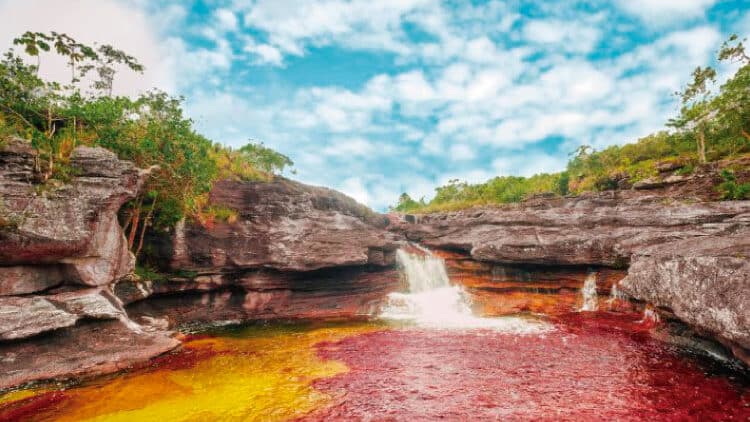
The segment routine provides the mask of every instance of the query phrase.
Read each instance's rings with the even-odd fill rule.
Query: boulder
[[[70,165],[77,173],[68,183],[49,181],[45,184],[36,184],[39,175],[34,172],[36,153],[27,142],[19,139],[11,139],[6,147],[0,151],[0,220],[5,222],[0,228],[0,266],[25,266],[26,277],[33,279],[34,275],[28,274],[33,266],[60,264],[65,272],[66,281],[91,286],[104,285],[131,272],[134,267],[134,260],[128,249],[123,233],[117,221],[117,212],[122,205],[138,193],[144,173],[131,163],[119,160],[113,153],[101,148],[77,147],[71,156]],[[0,284],[13,284],[6,280]]]
[[[84,289],[70,292],[40,296],[20,296],[0,298],[0,340],[10,340],[30,337],[42,333],[72,326],[82,319],[115,319],[126,321],[127,316],[118,299],[105,289]]]
[[[179,341],[162,332],[134,332],[125,323],[115,320],[82,323],[56,331],[52,334],[13,342],[0,343],[0,360],[3,370],[3,375],[0,379],[0,390],[39,380],[80,378],[121,371],[138,364],[142,364],[155,356],[165,353],[179,346]]]
[[[657,245],[635,252],[627,275],[620,283],[620,289],[632,297],[669,309],[679,318],[701,332],[718,339],[733,349],[738,357],[744,357],[746,362],[750,364],[750,284],[750,229],[723,236],[704,236]]]

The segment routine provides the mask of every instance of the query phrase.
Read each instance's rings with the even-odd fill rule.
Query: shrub
[[[725,200],[741,200],[750,198],[750,183],[738,184],[734,172],[727,169],[721,170],[721,175],[723,182],[718,186],[718,190],[721,195],[721,198]]]

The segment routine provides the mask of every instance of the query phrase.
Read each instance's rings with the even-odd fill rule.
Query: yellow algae
[[[342,362],[321,360],[316,353],[315,344],[324,341],[337,341],[349,336],[376,330],[377,325],[361,323],[300,330],[289,326],[266,328],[252,327],[220,336],[193,340],[186,343],[185,348],[192,352],[212,352],[189,368],[171,369],[167,367],[142,370],[68,390],[65,401],[42,414],[36,416],[36,420],[75,421],[131,421],[142,420],[175,421],[259,420],[266,421],[285,420],[301,416],[328,403],[332,398],[314,389],[310,384],[316,379],[333,376],[348,371]]]
[[[16,390],[0,395],[0,405],[8,404],[14,402],[29,398],[43,393],[46,390]]]

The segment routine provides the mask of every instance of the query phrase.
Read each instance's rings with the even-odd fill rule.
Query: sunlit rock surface
[[[678,241],[655,246],[639,251],[635,254],[627,276],[620,284],[622,290],[629,295],[641,300],[670,309],[677,317],[706,334],[712,335],[734,349],[736,355],[750,364],[750,274],[750,231],[744,231],[727,236],[709,236]]]
[[[126,241],[117,221],[117,212],[124,203],[137,194],[143,173],[131,163],[119,160],[114,154],[101,148],[78,147],[71,156],[70,165],[76,172],[69,183],[49,182],[43,185],[36,182],[39,175],[33,171],[37,152],[24,140],[12,139],[0,153],[0,215],[7,224],[0,231],[0,267],[15,266],[13,278],[31,280],[49,276],[50,271],[63,271],[65,281],[92,286],[105,285],[118,278],[128,274],[134,269],[134,259],[127,246]],[[2,294],[28,293],[32,285],[11,281],[0,282]],[[42,264],[57,265],[56,270],[48,267],[36,267]],[[51,284],[60,279],[60,275],[52,275]],[[50,286],[36,282],[42,290]],[[44,274],[36,276],[37,268]],[[9,270],[2,270],[7,275]]]
[[[408,238],[432,247],[466,251],[476,260],[512,264],[573,265],[600,265],[622,267],[627,265],[632,254],[645,247],[697,236],[729,234],[739,227],[750,227],[750,201],[701,202],[683,201],[632,191],[610,191],[597,194],[585,194],[575,198],[541,199],[522,203],[416,216],[416,224],[404,223],[393,229],[403,232]]]
[[[162,242],[161,253],[173,269],[192,269],[200,271],[209,268],[235,269],[264,268],[292,271],[309,271],[323,268],[361,265],[390,266],[394,264],[397,236],[384,230],[388,220],[347,196],[330,189],[310,186],[278,177],[269,182],[243,182],[225,181],[216,183],[210,195],[211,205],[225,207],[238,212],[238,220],[233,223],[217,222],[209,227],[189,223],[179,225],[172,237]]]

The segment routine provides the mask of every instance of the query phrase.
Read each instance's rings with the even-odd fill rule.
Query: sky
[[[185,97],[185,108],[200,132],[215,141],[236,147],[260,141],[294,159],[296,173],[289,177],[308,183],[335,188],[376,209],[385,210],[403,192],[430,199],[435,187],[455,178],[475,183],[501,175],[529,175],[563,170],[569,153],[584,143],[599,148],[633,141],[659,129],[679,109],[674,93],[686,83],[694,66],[711,64],[722,40],[732,33],[750,36],[750,0],[476,1],[405,0],[208,0],[197,1],[101,0],[0,0],[0,49],[10,48],[12,38],[27,30],[64,32],[86,43],[110,43],[139,58],[147,69],[143,76],[121,72],[115,82],[115,93],[133,95],[154,87]],[[63,78],[64,63],[49,58],[42,65],[42,74]]]

